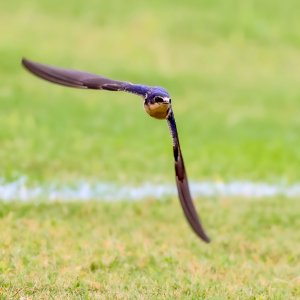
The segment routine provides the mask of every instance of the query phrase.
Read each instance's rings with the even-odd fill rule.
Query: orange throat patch
[[[165,103],[155,103],[153,104],[144,104],[144,108],[147,113],[152,117],[159,119],[164,119],[166,118],[168,114],[169,104]]]

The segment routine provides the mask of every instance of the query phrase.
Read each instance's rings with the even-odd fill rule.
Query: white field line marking
[[[167,196],[176,196],[177,192],[175,184],[155,184],[147,183],[136,186],[128,185],[122,186],[112,183],[98,182],[100,183],[94,183],[82,180],[69,185],[64,185],[56,183],[44,183],[40,185],[29,185],[25,176],[16,180],[8,182],[0,178],[0,200],[5,201],[18,200],[16,201],[45,200],[80,201],[96,200],[109,201],[114,201],[131,200],[135,201],[150,198],[160,199]],[[219,182],[204,181],[202,182],[191,182],[190,186],[193,197],[239,197],[253,199],[280,196],[292,198],[300,197],[300,183],[290,185],[284,184],[271,184],[262,182],[240,181],[234,181],[225,183]]]

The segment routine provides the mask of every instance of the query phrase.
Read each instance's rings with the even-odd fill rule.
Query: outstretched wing
[[[22,61],[23,66],[29,71],[35,75],[45,80],[58,84],[70,87],[86,89],[100,89],[114,91],[125,91],[133,93],[144,96],[148,90],[146,86],[137,85],[126,82],[118,81],[110,79],[97,75],[85,72],[60,68],[38,63],[23,58]]]
[[[180,202],[183,209],[185,215],[190,225],[194,231],[202,240],[206,242],[210,242],[209,238],[206,234],[204,230],[200,220],[198,216],[190,193],[187,176],[181,151],[180,146],[176,124],[174,116],[172,109],[167,117],[167,121],[169,126],[173,141],[173,149],[175,165],[176,181]]]

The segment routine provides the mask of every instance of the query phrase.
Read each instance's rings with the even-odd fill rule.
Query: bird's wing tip
[[[205,238],[202,238],[204,242],[209,243],[211,242],[211,239],[210,238],[206,236]]]
[[[31,61],[24,57],[22,57],[21,62],[22,65],[26,68],[28,68],[29,64],[30,66]]]
[[[195,230],[197,235],[201,238],[201,240],[205,242],[206,243],[210,243],[211,241],[210,237],[207,235],[202,227],[201,223],[199,223],[200,227],[200,232],[198,228],[198,230]]]

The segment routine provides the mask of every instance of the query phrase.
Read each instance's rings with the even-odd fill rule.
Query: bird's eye
[[[157,95],[154,99],[156,103],[160,103],[164,102],[164,99],[162,97],[158,96]]]

